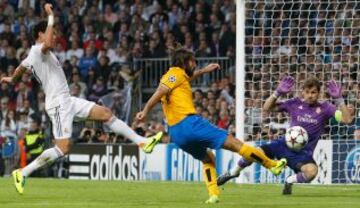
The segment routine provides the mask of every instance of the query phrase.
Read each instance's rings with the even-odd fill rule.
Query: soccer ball
[[[295,151],[299,151],[307,144],[308,140],[308,136],[307,132],[303,127],[299,126],[295,126],[288,128],[286,131],[285,138],[286,144],[291,150]]]

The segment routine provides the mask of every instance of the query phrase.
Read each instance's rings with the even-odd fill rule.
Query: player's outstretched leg
[[[318,171],[317,165],[313,163],[308,163],[306,164],[301,166],[300,170],[302,171],[288,177],[285,182],[283,190],[283,195],[291,195],[292,193],[292,187],[294,183],[308,183],[312,181],[316,176]]]
[[[109,121],[105,123],[114,133],[122,135],[131,140],[139,146],[146,153],[151,153],[156,145],[160,142],[164,132],[160,132],[153,136],[146,138],[139,135],[124,122],[116,117],[112,116]]]
[[[62,147],[59,148],[58,146],[62,146],[65,148],[69,148],[70,143],[69,139],[64,139],[60,140],[56,140],[56,146],[52,148],[50,148],[41,153],[37,158],[25,167],[22,169],[13,170],[12,175],[14,182],[14,184],[16,189],[19,194],[24,194],[25,178],[31,175],[31,173],[47,164],[51,164],[53,162],[57,159],[63,156],[64,154],[63,152],[67,153],[69,149],[65,149],[61,150]]]
[[[239,176],[241,171],[242,170],[247,167],[251,165],[253,163],[248,161],[243,158],[242,158],[238,161],[237,165],[230,170],[225,173],[221,175],[217,178],[217,185],[219,186],[223,185],[230,180]]]
[[[150,153],[154,150],[155,145],[159,143],[163,135],[163,132],[160,132],[155,135],[148,138],[143,137],[139,135],[131,128],[124,122],[113,115],[110,109],[103,106],[98,105],[94,105],[91,109],[88,118],[92,120],[103,121],[105,125],[109,128],[115,133],[123,136],[131,140],[135,143],[139,145],[138,146],[142,148],[145,153]]]
[[[257,162],[259,163],[268,169],[275,175],[279,175],[286,166],[287,161],[285,160],[287,159],[276,160],[272,160],[266,156],[264,152],[263,151],[259,149],[244,143],[242,141],[235,139],[230,133],[223,145],[223,148],[231,151],[239,153],[242,156],[248,161],[251,162]]]
[[[203,166],[203,177],[207,187],[209,195],[209,199],[205,201],[205,203],[210,204],[218,203],[219,201],[219,196],[220,192],[218,186],[217,187],[216,177],[215,158],[214,154],[210,151],[207,151],[207,153],[206,157],[202,160]]]

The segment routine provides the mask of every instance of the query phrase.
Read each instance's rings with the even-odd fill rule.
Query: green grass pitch
[[[146,207],[155,208],[162,207],[170,208],[215,207],[228,208],[232,207],[249,208],[257,207],[262,208],[308,208],[312,207],[327,208],[360,208],[360,186],[356,185],[337,185],[323,186],[299,185],[294,187],[294,192],[292,196],[281,196],[282,185],[250,185],[228,184],[222,189],[220,198],[221,203],[213,205],[207,205],[202,203],[208,198],[204,183],[175,182],[133,182],[111,181],[85,181],[50,179],[31,179],[27,181],[25,192],[23,196],[17,194],[13,186],[11,178],[0,178],[0,208],[17,207],[36,208],[45,207],[76,208],[83,207],[96,208],[103,207],[107,208],[116,207],[128,207],[135,208]]]

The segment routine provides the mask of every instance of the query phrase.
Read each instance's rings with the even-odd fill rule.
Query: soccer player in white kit
[[[74,117],[85,118],[96,121],[103,121],[111,130],[128,138],[139,145],[146,153],[150,153],[162,137],[162,131],[154,136],[147,139],[137,134],[126,124],[117,118],[112,114],[111,110],[103,106],[98,105],[93,102],[71,96],[69,90],[66,78],[60,63],[54,54],[49,50],[55,46],[55,36],[53,27],[54,23],[54,17],[51,4],[45,4],[45,10],[48,16],[48,22],[43,21],[34,26],[33,31],[33,35],[36,42],[32,47],[28,55],[15,70],[14,74],[10,77],[3,77],[0,82],[12,83],[19,79],[26,70],[30,70],[37,81],[41,84],[46,96],[45,106],[47,113],[52,121],[53,133],[55,140],[55,146],[44,151],[39,157],[22,169],[14,170],[12,174],[17,192],[22,194],[24,189],[25,177],[29,176],[32,172],[47,164],[52,162],[68,153],[70,149],[71,144],[70,140],[72,132],[72,125]]]

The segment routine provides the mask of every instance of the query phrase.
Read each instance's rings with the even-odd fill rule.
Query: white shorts
[[[91,110],[95,104],[94,102],[79,98],[75,97],[70,97],[62,101],[60,105],[46,110],[50,118],[52,123],[53,133],[55,139],[67,139],[71,138],[72,134],[72,129],[74,117],[81,118],[88,118]]]

